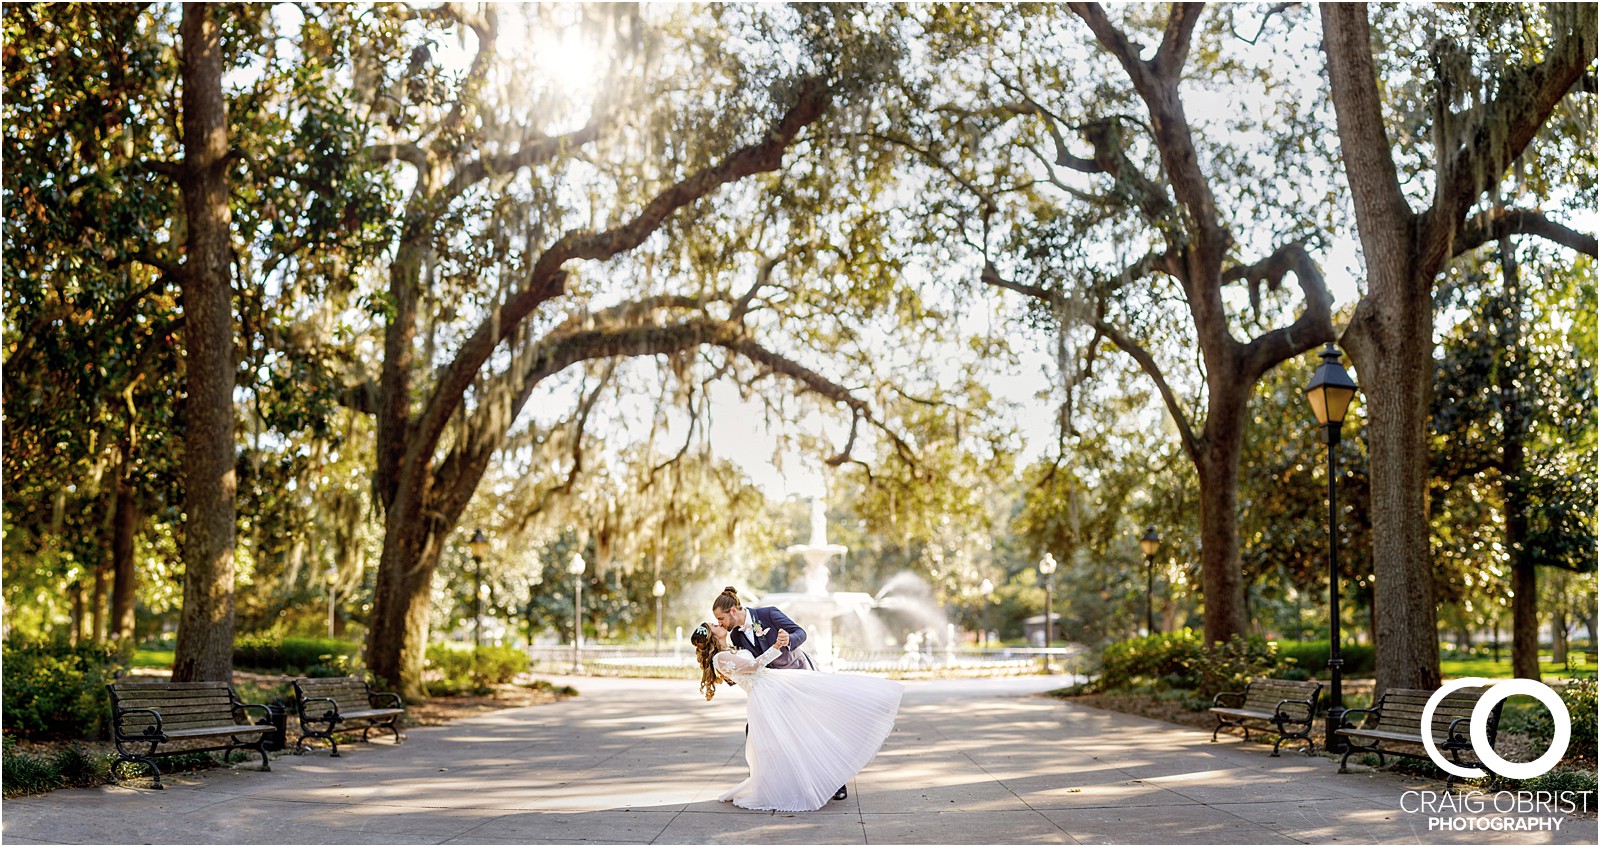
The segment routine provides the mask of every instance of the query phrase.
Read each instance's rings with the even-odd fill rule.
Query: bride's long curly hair
[[[695,647],[697,659],[702,671],[700,689],[708,701],[713,698],[721,676],[715,669],[714,657],[723,649],[717,639],[712,636],[707,625],[701,624],[691,635],[691,644]]]

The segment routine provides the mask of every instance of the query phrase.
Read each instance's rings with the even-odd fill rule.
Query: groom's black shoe
[[[832,800],[844,800],[848,798],[847,786],[841,786],[833,796]]]

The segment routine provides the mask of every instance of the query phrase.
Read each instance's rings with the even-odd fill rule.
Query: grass
[[[141,649],[135,650],[131,662],[132,666],[138,668],[159,668],[164,669],[169,668],[173,665],[175,651],[171,649]]]
[[[1491,658],[1459,659],[1441,659],[1441,673],[1444,678],[1481,677],[1492,679],[1510,678],[1514,675],[1508,649],[1498,664]],[[1540,662],[1541,674],[1548,679],[1564,679],[1579,675],[1593,675],[1595,668],[1584,663],[1581,654],[1573,655],[1569,671],[1567,664],[1544,661]]]

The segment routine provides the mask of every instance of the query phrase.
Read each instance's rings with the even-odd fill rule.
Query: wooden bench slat
[[[139,690],[157,692],[170,691],[190,691],[211,689],[230,693],[231,687],[228,683],[214,682],[171,682],[136,680],[118,680],[109,684],[118,692]]]
[[[195,727],[176,730],[169,730],[164,733],[174,739],[186,739],[235,735],[245,735],[262,733],[270,731],[273,727],[238,725],[237,724],[209,727]]]

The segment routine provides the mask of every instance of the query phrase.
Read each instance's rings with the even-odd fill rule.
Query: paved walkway
[[[571,679],[584,696],[555,704],[498,712],[444,726],[413,729],[406,744],[353,744],[339,760],[322,753],[277,758],[270,774],[243,767],[169,776],[167,791],[105,787],[4,801],[4,843],[513,844],[594,842],[768,845],[792,843],[1085,844],[1347,843],[1596,843],[1596,820],[1568,817],[1556,832],[1429,832],[1429,816],[1401,811],[1401,795],[1409,788],[1437,790],[1442,786],[1382,773],[1337,775],[1334,762],[1290,754],[1270,759],[1268,747],[1230,737],[1213,745],[1205,732],[1031,696],[1062,681],[1036,678],[910,682],[897,729],[878,758],[852,782],[850,799],[801,815],[750,812],[714,800],[719,792],[743,778],[743,695],[730,688],[706,704],[689,681]]]

